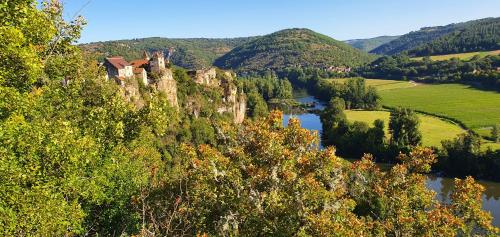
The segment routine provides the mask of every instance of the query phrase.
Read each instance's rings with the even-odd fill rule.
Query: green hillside
[[[354,48],[347,44],[333,39],[329,37],[312,31],[308,29],[289,29],[280,31],[255,39],[236,48],[215,61],[215,65],[222,68],[238,70],[239,71],[260,71],[268,69],[275,70],[279,70],[288,67],[317,67],[340,66],[359,66],[372,60],[373,56]]]
[[[426,43],[411,50],[408,53],[413,56],[419,56],[436,55],[483,51],[488,51],[500,49],[500,18],[488,18],[481,20],[472,22],[463,28],[452,32],[432,41],[433,42]]]
[[[251,40],[256,37],[231,38],[225,39],[209,39],[203,38],[181,39],[172,39],[156,37],[148,38],[128,40],[122,40],[90,43],[79,45],[86,51],[97,52],[101,59],[107,56],[114,56],[119,55],[124,57],[128,60],[136,59],[141,57],[143,51],[147,51],[166,50],[170,47],[175,47],[175,52],[172,57],[172,61],[175,65],[190,69],[206,67],[211,66],[214,60],[233,49],[235,47]]]
[[[363,51],[368,52],[382,45],[390,42],[400,37],[401,36],[380,36],[378,37],[371,38],[365,39],[356,39],[344,41],[344,42],[349,44],[355,48],[359,49]]]
[[[483,58],[490,55],[500,55],[500,50],[496,50],[492,51],[486,51],[474,52],[462,53],[454,54],[438,55],[430,56],[431,61],[442,61],[449,60],[453,58],[457,58],[461,60],[467,61],[472,59],[475,57]],[[423,57],[415,57],[411,59],[413,60],[417,60],[418,61],[423,60]]]
[[[414,55],[426,55],[469,52],[471,51],[492,50],[500,48],[499,41],[499,36],[500,32],[499,27],[500,18],[487,18],[483,19],[454,24],[450,24],[445,26],[425,27],[418,30],[404,35],[397,39],[376,48],[369,52],[377,54],[392,55],[407,51]]]

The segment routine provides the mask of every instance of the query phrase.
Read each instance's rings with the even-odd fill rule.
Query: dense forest
[[[500,37],[500,18],[486,18],[483,19],[448,25],[444,26],[428,27],[403,35],[397,39],[373,49],[371,53],[387,55],[393,55],[408,51],[411,55],[426,56],[440,54],[460,53],[477,51],[492,50],[500,49],[499,41]]]
[[[355,39],[344,41],[344,42],[349,44],[355,48],[359,49],[366,52],[369,52],[374,49],[380,46],[390,42],[400,37],[401,36],[381,36],[372,38],[364,39]]]
[[[211,66],[214,60],[228,52],[234,48],[257,37],[227,38],[229,39],[206,39],[202,38],[172,39],[166,38],[155,37],[129,40],[122,40],[90,43],[79,45],[83,50],[99,54],[99,59],[109,56],[122,56],[127,60],[132,60],[141,58],[144,51],[149,52],[153,52],[159,50],[166,51],[172,46],[175,51],[171,59],[174,64],[189,69],[197,69]]]
[[[269,70],[278,71],[282,70],[288,67],[313,67],[326,68],[332,66],[342,66],[353,67],[362,65],[374,59],[374,57],[366,53],[354,48],[347,44],[333,39],[329,37],[312,31],[308,29],[287,29],[270,34],[253,40],[239,46],[216,60],[214,65],[222,68],[235,70],[239,72],[252,72]]]

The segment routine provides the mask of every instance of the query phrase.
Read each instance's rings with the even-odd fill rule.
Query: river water
[[[485,191],[482,197],[483,201],[483,208],[491,213],[494,219],[493,224],[498,227],[500,227],[500,183],[484,181],[479,181],[479,183],[485,187]],[[453,187],[453,178],[439,177],[429,175],[427,181],[427,187],[435,191],[437,199],[442,202],[449,202],[449,196]],[[297,117],[301,122],[302,127],[310,130],[314,130],[318,131],[318,136],[320,136],[322,130],[322,126],[320,118],[318,115],[311,113],[306,113],[302,114],[285,114],[284,117],[283,124],[286,126],[290,117]],[[302,103],[315,103],[314,109],[322,109],[326,106],[312,96],[308,95],[304,92],[301,92],[293,94],[296,100]],[[322,144],[319,148],[323,148]]]

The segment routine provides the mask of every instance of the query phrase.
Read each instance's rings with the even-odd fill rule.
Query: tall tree
[[[491,134],[491,136],[494,142],[499,142],[500,137],[500,133],[499,129],[500,131],[500,126],[499,124],[495,124],[492,129]]]
[[[391,139],[390,141],[391,145],[400,150],[409,151],[413,147],[417,146],[421,144],[422,136],[419,130],[419,120],[416,113],[412,110],[405,108],[397,108],[392,111],[390,115],[389,130],[391,134]]]

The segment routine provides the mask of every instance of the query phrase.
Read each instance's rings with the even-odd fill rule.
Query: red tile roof
[[[135,68],[142,67],[143,65],[147,65],[149,62],[149,60],[143,59],[137,59],[139,60],[134,60],[129,63]]]
[[[143,68],[134,68],[133,71],[134,74],[142,74],[145,69]]]
[[[109,57],[111,58],[106,58],[107,61],[116,68],[118,69],[122,69],[126,66],[130,66],[130,64],[122,57]]]

